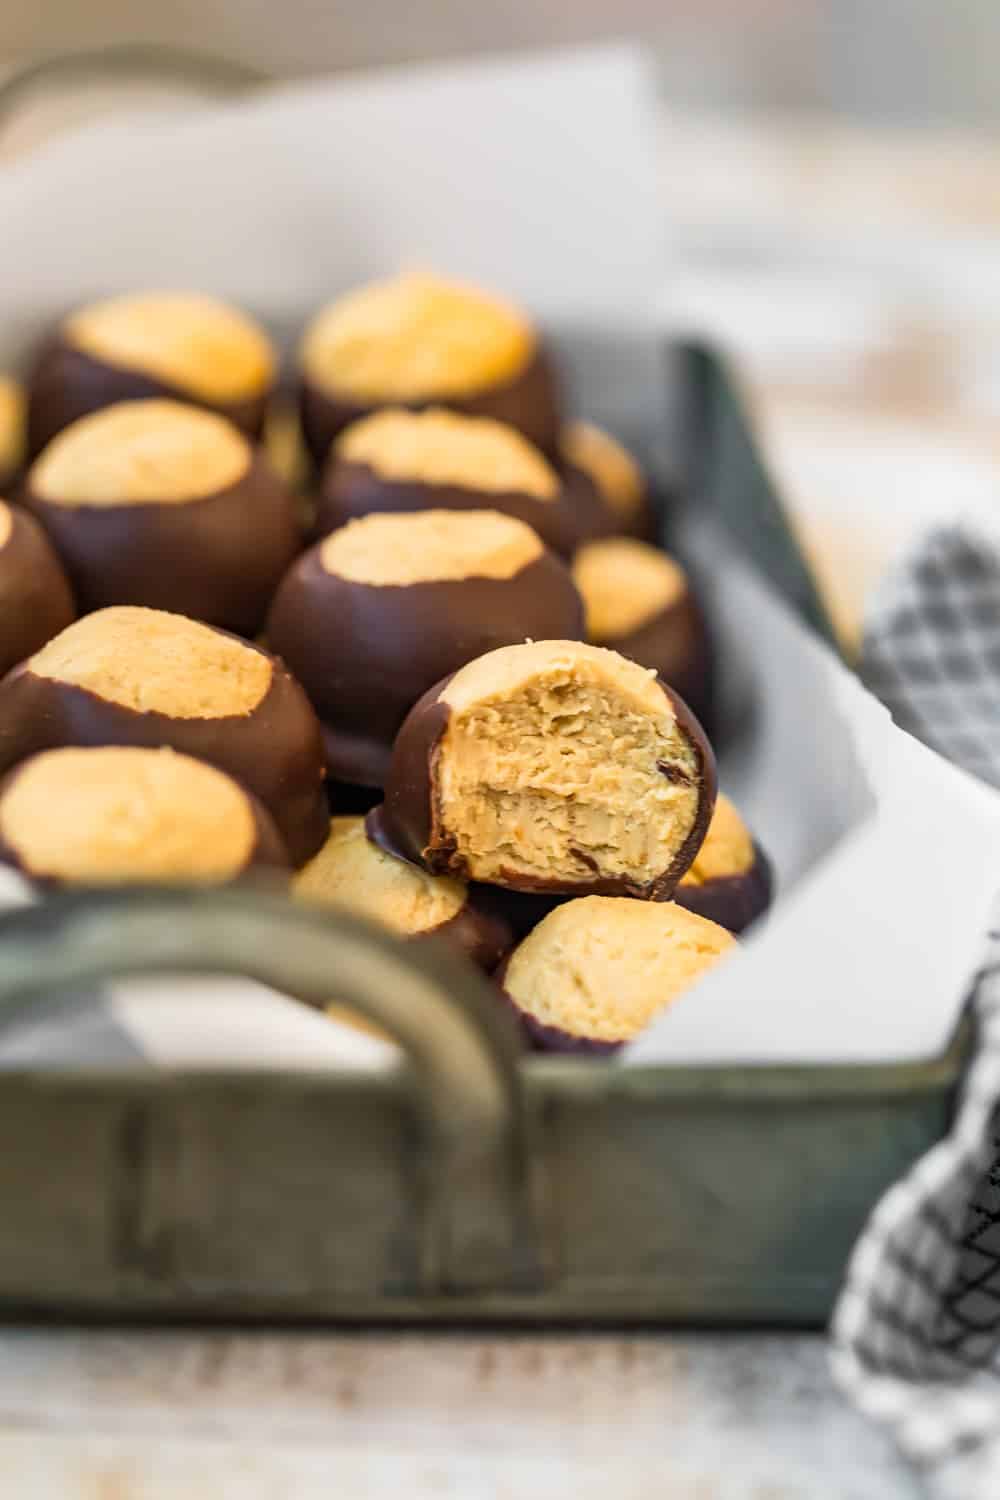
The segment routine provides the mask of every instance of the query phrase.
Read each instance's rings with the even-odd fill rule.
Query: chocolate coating
[[[24,487],[23,502],[39,520],[65,564],[83,613],[118,604],[136,604],[185,615],[245,636],[255,635],[263,622],[273,593],[301,545],[298,502],[292,492],[278,480],[261,454],[255,453],[246,472],[234,483],[212,495],[182,503],[94,505],[60,505],[33,490],[31,471]]]
[[[270,685],[259,703],[250,713],[212,718],[176,718],[162,712],[140,712],[110,701],[89,690],[32,673],[29,659],[0,680],[0,773],[4,773],[37,752],[69,745],[90,746],[124,745],[154,748],[165,745],[219,767],[256,795],[271,814],[296,866],[314,854],[325,838],[328,826],[320,727],[302,689],[277,658],[270,658],[274,662]],[[241,641],[248,651],[260,649]]]
[[[514,946],[514,933],[498,914],[478,905],[474,892],[470,890],[465,906],[453,917],[436,927],[414,936],[412,941],[420,941],[429,938],[439,938],[458,950],[471,962],[489,974]]]
[[[714,672],[708,627],[701,606],[691,591],[687,589],[682,597],[658,613],[639,628],[621,636],[601,639],[600,644],[651,668],[682,697],[699,720],[710,728],[713,718]]]
[[[442,744],[451,708],[439,699],[450,678],[436,684],[413,706],[395,739],[383,803],[368,815],[366,826],[370,838],[386,851],[425,867],[434,873],[449,873],[467,880],[473,878],[456,850],[454,836],[441,823],[439,789]],[[696,821],[668,868],[645,886],[623,876],[619,878],[598,877],[554,882],[510,870],[492,884],[543,896],[629,896],[654,900],[668,900],[700,848],[713,811],[717,787],[715,758],[701,725],[678,695],[659,678],[658,682],[695,754],[701,793]]]
[[[582,606],[566,567],[546,551],[509,578],[472,577],[397,585],[368,585],[326,572],[316,546],[299,559],[280,586],[268,618],[267,639],[301,681],[323,723],[328,769],[336,780],[381,787],[388,771],[394,738],[412,706],[424,691],[473,659],[497,647],[532,637],[579,638],[583,630]]]
[[[754,841],[754,859],[749,869],[729,876],[721,876],[699,884],[679,884],[671,898],[676,904],[711,920],[736,935],[741,934],[770,907],[773,891],[773,874],[770,860],[758,843]]]
[[[0,549],[0,673],[5,673],[39,649],[77,617],[73,595],[63,567],[38,523],[27,513],[15,506],[10,506],[11,528],[6,542]]]
[[[560,409],[557,380],[549,356],[539,346],[521,372],[509,381],[459,397],[431,395],[425,400],[404,402],[387,398],[385,402],[362,402],[338,397],[304,375],[300,387],[300,412],[303,437],[318,469],[324,464],[333,441],[344,428],[384,405],[404,406],[414,411],[433,406],[442,407],[471,416],[490,417],[516,429],[549,456],[557,453],[560,422]]]
[[[252,439],[261,437],[270,397],[270,388],[246,400],[217,403],[207,401],[169,382],[144,373],[98,359],[74,347],[57,333],[42,346],[29,382],[27,437],[29,458],[33,460],[56,434],[82,416],[118,402],[156,397],[167,397],[212,410],[226,417]]]
[[[253,873],[288,871],[290,856],[270,814],[252,793],[246,792],[255,827],[255,839],[253,847],[242,869],[232,879],[242,879]],[[72,883],[36,873],[20,852],[0,835],[0,863],[15,869],[40,889],[54,889]],[[0,803],[30,762],[30,760],[19,765],[0,779]]]
[[[375,513],[420,512],[430,510],[461,511],[490,509],[515,518],[531,526],[544,543],[561,556],[570,557],[582,540],[592,535],[603,535],[604,511],[595,489],[582,473],[574,472],[556,499],[546,500],[515,492],[500,492],[451,484],[433,484],[418,480],[389,480],[364,464],[340,461],[334,454],[324,475],[317,506],[315,528],[317,537],[325,536],[350,521]]]

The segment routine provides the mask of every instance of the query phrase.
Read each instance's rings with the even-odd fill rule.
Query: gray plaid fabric
[[[861,1409],[888,1427],[901,1448],[922,1472],[932,1493],[950,1500],[1000,1500],[1000,903],[970,998],[979,1041],[951,1134],[883,1198],[855,1249],[832,1325],[832,1361],[836,1379]],[[1000,787],[1000,553],[995,544],[958,526],[935,532],[886,583],[876,599],[863,652],[862,675],[903,727],[965,769]]]

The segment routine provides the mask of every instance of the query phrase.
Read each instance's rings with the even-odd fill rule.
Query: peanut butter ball
[[[26,444],[26,407],[24,394],[19,384],[8,376],[0,375],[0,497],[10,498],[17,483],[24,460]]]
[[[304,334],[300,352],[302,424],[306,442],[318,466],[323,463],[336,435],[352,422],[383,406],[445,406],[468,415],[489,417],[513,427],[546,452],[556,451],[559,426],[556,381],[532,324],[516,307],[475,287],[423,273],[410,273],[364,286],[334,301],[321,311]]]
[[[417,412],[389,407],[348,427],[334,444],[323,478],[317,512],[316,529],[321,536],[354,519],[376,512],[480,510],[487,507],[525,522],[556,552],[567,557],[602,524],[603,509],[590,482],[579,473],[567,478],[516,430],[492,419],[466,416],[437,407]]]
[[[11,773],[0,788],[0,858],[34,881],[49,885],[117,885],[131,883],[223,884],[237,879],[256,866],[287,867],[288,857],[269,813],[233,779],[208,764],[168,749],[114,748],[62,748],[31,757]]]
[[[575,641],[548,640],[505,647],[476,659],[430,690],[410,712],[396,739],[382,807],[369,815],[369,831],[380,843],[431,870],[516,890],[560,894],[598,893],[661,900],[670,895],[702,843],[715,800],[715,760],[699,725],[679,698],[651,672],[613,652]]]
[[[320,848],[328,827],[320,727],[302,689],[277,659],[255,646],[186,617],[124,605],[99,611],[72,624],[0,681],[0,771],[5,772],[35,753],[65,746],[169,747],[220,768],[257,796],[271,814],[294,864],[300,864]]]
[[[275,588],[300,548],[299,502],[237,427],[218,414],[168,399],[150,399],[112,405],[72,423],[51,442],[29,470],[22,500],[43,526],[65,564],[82,611],[120,604],[135,604],[172,610],[252,637],[260,628]]]
[[[63,567],[38,523],[23,510],[0,501],[0,674],[5,673],[41,647],[73,621],[76,614],[72,592]]]
[[[582,635],[582,608],[568,571],[527,525],[507,515],[485,510],[454,512],[440,510],[367,516],[335,531],[299,559],[278,590],[267,623],[267,638],[304,686],[324,726],[329,772],[338,782],[378,787],[384,782],[394,737],[412,705],[435,682],[486,651],[533,636]]]
[[[579,550],[573,561],[573,577],[584,601],[588,639],[627,656],[655,671],[680,694],[699,718],[708,723],[711,717],[712,689],[711,653],[705,619],[681,565],[658,548],[631,538],[619,537],[590,543]]]
[[[742,933],[767,910],[771,903],[773,882],[770,861],[750,833],[730,799],[720,793],[702,846],[674,893],[674,900],[680,905],[710,919],[736,934]]]
[[[737,945],[731,934],[716,924],[671,902],[652,903],[591,896],[567,902],[554,909],[512,953],[497,975],[535,1050],[610,1053],[639,1035],[643,1029]]]
[[[636,460],[616,439],[602,429],[588,422],[576,421],[563,427],[560,437],[560,450],[563,463],[588,475],[611,516],[610,531],[651,541],[655,518],[647,480]]]
[[[130,293],[86,305],[64,319],[40,353],[29,387],[28,444],[33,458],[57,433],[82,416],[117,402],[156,397],[168,397],[209,408],[226,417],[249,436],[260,436],[275,375],[276,353],[268,337],[258,325],[236,309],[213,298],[182,292]]]
[[[499,918],[475,907],[466,884],[448,876],[435,876],[378,848],[368,840],[362,817],[334,817],[324,846],[294,879],[293,895],[304,902],[344,909],[378,922],[401,937],[415,940],[439,936],[483,969],[492,970],[513,944],[513,934]]]

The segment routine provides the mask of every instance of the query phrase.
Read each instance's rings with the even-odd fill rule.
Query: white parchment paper
[[[572,325],[575,339],[559,345],[577,408],[630,432],[654,430],[667,402],[652,319],[661,262],[643,70],[631,52],[611,49],[542,60],[407,71],[272,92],[252,102],[201,111],[192,121],[105,123],[48,147],[0,177],[0,365],[23,362],[43,327],[81,298],[137,286],[187,286],[219,293],[249,306],[286,338],[326,298],[357,281],[413,263],[479,279],[525,301],[552,330]],[[673,1007],[627,1054],[625,1061],[893,1060],[921,1058],[942,1050],[955,1023],[1000,872],[1000,800],[894,730],[886,714],[721,544],[710,579],[720,651],[741,713],[722,760],[722,778],[775,858],[781,898],[771,918],[734,959]],[[116,985],[109,1003],[61,997],[31,1027],[0,1038],[0,1063],[144,1055],[171,1064],[323,1067],[381,1062],[392,1050],[241,980]],[[612,327],[615,340],[580,337]]]

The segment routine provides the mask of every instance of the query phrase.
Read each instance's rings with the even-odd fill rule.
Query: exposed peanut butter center
[[[337,455],[342,461],[364,465],[386,480],[413,481],[429,485],[451,485],[485,493],[519,493],[541,501],[557,501],[560,491],[557,474],[533,445],[511,428],[487,418],[471,418],[437,408],[419,412],[393,409],[378,412],[348,427],[335,446]]]
[[[9,540],[13,529],[13,514],[9,506],[0,499],[0,551],[4,548]]]
[[[594,896],[568,902],[552,911],[516,949],[507,967],[505,986],[521,1008],[544,1025],[557,1027],[573,1035],[603,1041],[630,1040],[737,945],[734,937],[716,924],[670,903],[645,902]]]
[[[640,628],[682,598],[687,588],[686,576],[680,566],[661,551],[644,543],[626,538],[614,538],[587,544],[578,551],[572,563],[573,579],[584,601],[587,633],[595,641],[614,641]]]
[[[505,383],[519,375],[534,354],[535,338],[531,326],[516,308],[480,289],[425,274],[412,273],[363,287],[335,301],[322,311],[305,334],[300,357],[307,377],[334,394],[364,402],[408,401],[463,396]]]
[[[32,491],[45,501],[67,507],[189,503],[220,493],[240,480],[251,466],[252,450],[244,435],[226,419],[214,413],[169,400],[153,399],[115,404],[79,419],[56,436],[33,465],[29,475]]]
[[[447,877],[435,877],[389,855],[370,843],[365,833],[363,817],[334,817],[326,844],[295,878],[292,893],[305,902],[344,909],[370,918],[405,936],[436,928],[458,914],[465,902],[465,885]]]
[[[178,719],[212,719],[252,714],[268,692],[273,676],[272,661],[264,654],[207,626],[181,616],[134,606],[115,606],[85,616],[60,633],[29,661],[30,670],[35,676],[82,688],[111,703],[140,712],[156,712]]]
[[[123,295],[86,306],[66,319],[61,333],[68,344],[98,360],[163,381],[199,399],[215,403],[231,403],[255,397],[271,385],[277,362],[272,344],[261,328],[237,309],[206,296],[174,292]]]
[[[238,785],[223,773],[195,759],[165,749],[113,748],[89,749],[69,748],[46,752],[23,764],[0,801],[0,835],[14,850],[30,874],[40,878],[92,883],[119,883],[142,880],[219,882],[234,878],[248,865],[256,843],[256,828],[250,802]]]
[[[711,821],[701,848],[692,865],[682,878],[681,885],[702,885],[709,881],[744,874],[750,869],[754,861],[754,850],[751,836],[732,802],[721,793],[717,799]]]
[[[402,586],[435,581],[459,581],[467,578],[510,579],[543,554],[543,546],[535,532],[526,524],[496,512],[486,511],[433,511],[393,514],[374,514],[349,523],[320,543],[320,560],[325,572],[354,582],[377,586]]]
[[[587,473],[606,501],[623,521],[628,521],[634,518],[644,498],[645,482],[640,467],[620,443],[601,429],[584,422],[575,422],[568,425],[561,434],[560,445],[565,460]]]
[[[650,672],[610,651],[576,642],[552,641],[501,648],[475,660],[455,674],[439,698],[451,709],[436,761],[440,820],[456,840],[456,852],[473,879],[491,881],[511,872],[544,882],[573,883],[595,878],[627,879],[643,887],[668,870],[695,825],[701,796],[697,750],[678,725],[671,703]]]
[[[0,472],[18,468],[23,460],[25,445],[25,420],[26,406],[22,388],[11,378],[0,375]]]

